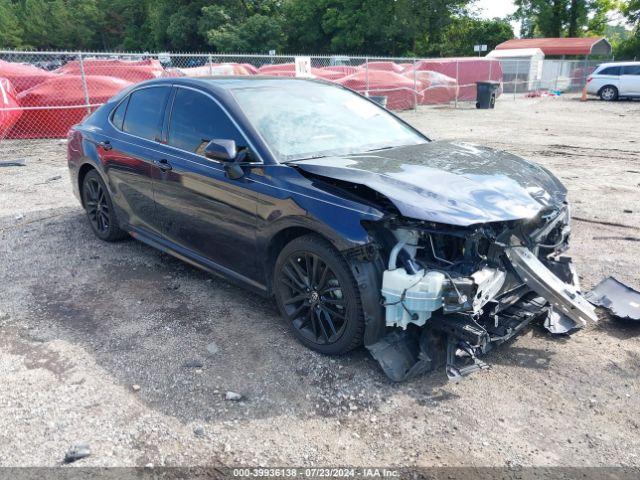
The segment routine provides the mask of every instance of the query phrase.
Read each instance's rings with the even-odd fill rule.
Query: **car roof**
[[[599,67],[620,66],[639,65],[640,63],[639,61],[638,61],[625,61],[621,62],[612,62],[602,63],[597,66]]]

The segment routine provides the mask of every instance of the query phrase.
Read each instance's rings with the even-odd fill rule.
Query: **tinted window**
[[[622,74],[625,75],[639,75],[640,77],[640,65],[631,65],[627,66],[624,66],[622,70]]]
[[[170,123],[168,141],[169,145],[185,150],[201,154],[208,141],[215,139],[233,139],[238,146],[246,146],[246,142],[225,113],[216,103],[206,96],[193,90],[178,88],[175,98]]]
[[[608,67],[599,72],[598,73],[602,75],[612,75],[619,76],[620,74],[620,68],[619,66],[616,66],[612,67]]]
[[[112,115],[112,122],[118,129],[122,129],[122,126],[129,98],[128,97],[123,101],[121,102]]]
[[[160,132],[160,124],[168,95],[170,91],[170,87],[154,87],[143,89],[133,92],[130,96],[123,125],[123,130],[128,133],[152,140],[156,139]]]

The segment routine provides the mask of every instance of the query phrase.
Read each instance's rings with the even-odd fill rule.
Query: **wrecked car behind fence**
[[[309,175],[343,189],[385,211],[381,220],[366,223],[365,227],[376,241],[358,261],[375,264],[381,278],[378,291],[368,299],[382,303],[385,328],[365,337],[365,345],[391,380],[401,381],[443,365],[450,379],[457,379],[486,366],[478,357],[510,339],[530,323],[538,322],[553,334],[565,334],[597,319],[594,308],[581,294],[578,279],[569,257],[565,256],[570,235],[570,212],[564,187],[547,171],[512,155],[466,144],[432,142],[427,146],[407,147],[381,153],[383,161],[376,161],[375,155],[352,157],[341,164],[336,159],[301,161],[296,164]],[[454,162],[457,176],[461,165],[465,165],[464,178],[474,178],[476,189],[474,193],[458,184],[458,193],[452,193],[451,178],[441,178],[448,200],[444,202],[431,171],[429,181],[402,165],[393,165],[406,155],[405,149],[412,149],[411,158],[428,157],[431,167],[435,158],[455,154],[457,160],[441,170],[452,172]],[[433,218],[442,219],[449,223],[433,222]],[[459,160],[469,153],[466,164]],[[491,184],[500,183],[500,188],[492,189]],[[493,169],[500,174],[487,175]]]

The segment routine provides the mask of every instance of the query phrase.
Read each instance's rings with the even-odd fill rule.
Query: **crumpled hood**
[[[363,154],[344,156],[337,156],[297,161],[294,165],[314,175],[364,185],[387,197],[405,217],[453,225],[464,226],[481,223],[531,218],[544,208],[550,206],[559,206],[566,198],[566,188],[548,170],[512,154],[468,143],[439,141],[419,145],[400,147]]]

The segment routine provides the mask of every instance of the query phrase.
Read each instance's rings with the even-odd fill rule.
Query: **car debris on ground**
[[[612,277],[606,277],[599,284],[586,294],[585,298],[594,305],[599,306],[604,308],[616,318],[626,320],[640,321],[640,292],[635,290]]]
[[[65,463],[72,463],[83,458],[88,457],[91,453],[89,444],[85,442],[81,442],[75,444],[69,449],[65,455],[64,460]]]
[[[26,160],[24,159],[17,159],[13,160],[1,160],[0,163],[0,167],[19,166],[26,166]]]
[[[243,397],[241,394],[231,391],[227,391],[225,395],[225,399],[231,401],[239,401],[243,399]]]

